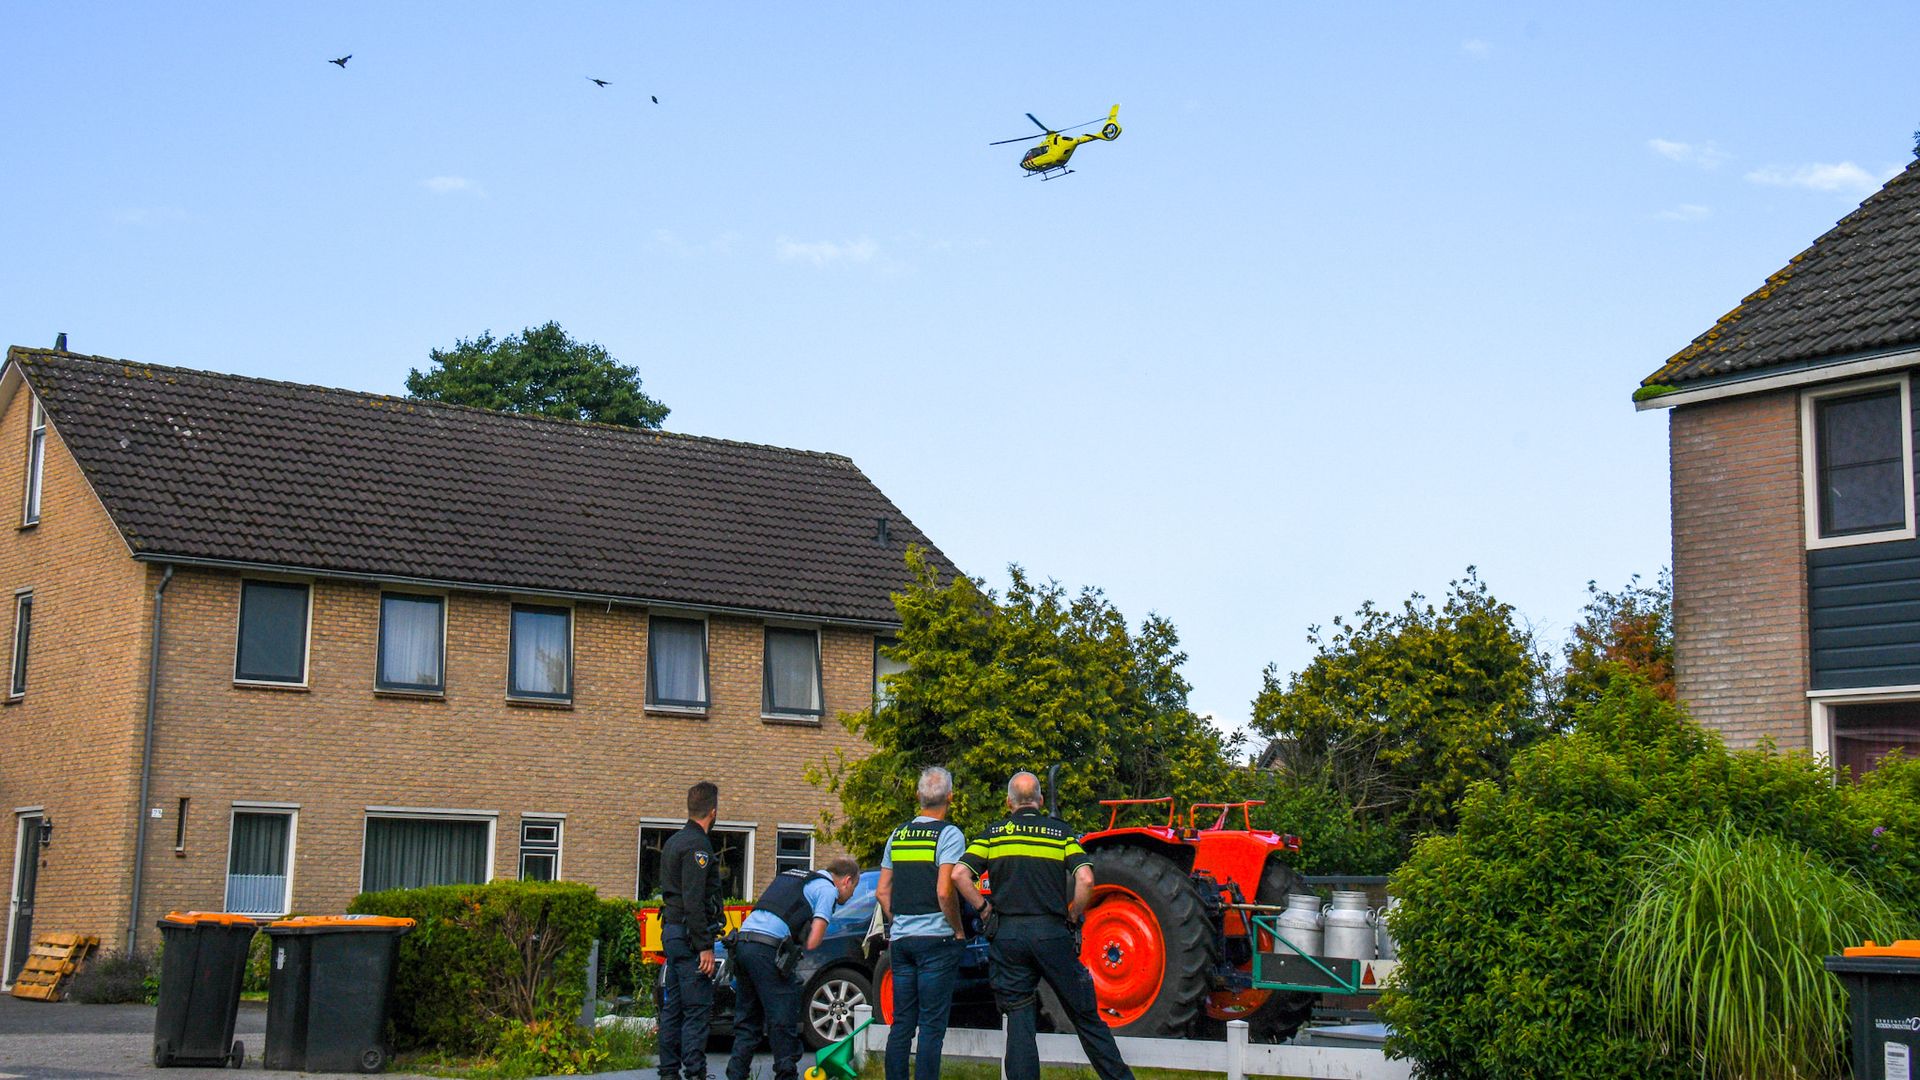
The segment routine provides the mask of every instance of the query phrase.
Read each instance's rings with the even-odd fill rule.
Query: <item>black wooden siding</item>
[[[1920,684],[1920,539],[1812,550],[1808,554],[1809,609],[1812,688],[1818,690]]]

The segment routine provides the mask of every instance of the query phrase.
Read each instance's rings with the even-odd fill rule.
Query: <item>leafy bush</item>
[[[1728,828],[1657,844],[1642,888],[1613,937],[1615,1002],[1626,1022],[1675,1048],[1687,1048],[1706,1076],[1730,1080],[1762,1076],[1835,1077],[1842,1075],[1848,1002],[1843,988],[1820,960],[1865,939],[1892,940],[1901,921],[1895,911],[1854,876],[1841,874],[1794,843],[1765,835],[1744,836]]]
[[[243,992],[254,993],[268,992],[271,973],[271,937],[263,930],[256,933],[250,942],[246,970],[243,982]]]
[[[599,997],[604,1000],[617,996],[635,998],[642,996],[637,993],[645,980],[640,948],[639,929],[635,913],[642,905],[638,902],[621,899],[601,900],[598,935],[601,944]]]
[[[140,1003],[148,1000],[147,984],[153,979],[157,992],[158,953],[157,949],[129,954],[117,951],[106,952],[89,961],[70,981],[67,994],[76,1001],[89,1004]]]
[[[1302,837],[1302,851],[1280,856],[1302,874],[1386,874],[1404,862],[1411,842],[1400,822],[1385,821],[1357,813],[1338,791],[1329,786],[1297,782],[1283,775],[1249,769],[1236,797],[1264,800],[1267,805],[1254,810],[1254,825]]]
[[[603,908],[591,887],[575,883],[498,881],[482,885],[454,885],[361,894],[349,906],[349,912],[413,918],[418,925],[401,940],[392,1011],[396,1042],[400,1047],[435,1046],[458,1053],[490,1050],[501,1035],[503,1021],[522,1027],[546,1020],[570,1024],[580,1015],[585,992],[585,968],[591,945],[600,930]]]
[[[504,1078],[536,1077],[554,1075],[579,1075],[600,1071],[608,1056],[606,1050],[597,1045],[594,1030],[580,1027],[575,1019],[547,1019],[526,1024],[514,1023],[503,1024],[496,1042],[497,1075]]]
[[[1697,835],[1733,822],[1751,833],[1796,841],[1842,870],[1859,872],[1913,924],[1920,839],[1920,773],[1895,761],[1889,777],[1856,787],[1834,783],[1830,769],[1808,757],[1762,749],[1732,752],[1642,681],[1621,676],[1575,714],[1575,730],[1519,753],[1506,783],[1477,783],[1460,805],[1458,833],[1422,839],[1393,880],[1399,904],[1391,922],[1402,960],[1395,983],[1378,1008],[1394,1029],[1389,1052],[1417,1059],[1425,1076],[1471,1078],[1534,1077],[1548,1061],[1556,1075],[1579,1078],[1674,1077],[1698,1075],[1699,1067],[1633,1026],[1615,1023],[1608,942],[1636,892],[1644,856],[1671,835]]]

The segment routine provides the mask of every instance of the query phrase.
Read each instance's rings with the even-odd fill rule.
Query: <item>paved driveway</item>
[[[151,1080],[232,1080],[234,1070],[191,1068],[156,1069],[152,1065],[154,1008],[141,1005],[90,1005],[34,1002],[0,994],[0,1080],[79,1080],[83,1078],[145,1077]],[[242,1002],[234,1036],[246,1045],[248,1071],[258,1071],[265,1030],[265,1003]],[[354,1074],[294,1074],[275,1072],[271,1076],[342,1077]]]

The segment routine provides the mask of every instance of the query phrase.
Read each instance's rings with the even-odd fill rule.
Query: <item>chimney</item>
[[[54,346],[54,350],[63,352],[68,350],[68,341],[66,332],[58,332]]]
[[[890,543],[890,533],[888,520],[884,517],[877,517],[876,522],[876,542],[883,547]]]

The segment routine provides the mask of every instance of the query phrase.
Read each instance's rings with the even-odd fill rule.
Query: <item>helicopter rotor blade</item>
[[[991,142],[987,145],[1002,145],[1011,143],[1030,142],[1034,142],[1037,140],[1032,136],[1021,136],[1011,139]]]
[[[1050,134],[1054,133],[1054,129],[1052,129],[1037,119],[1031,112],[1026,114],[1030,120],[1044,131]]]

